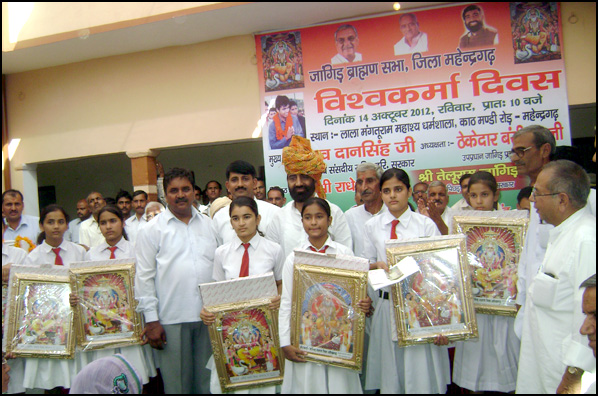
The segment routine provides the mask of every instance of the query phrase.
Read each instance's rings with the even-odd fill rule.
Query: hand
[[[293,362],[302,363],[306,362],[304,359],[307,354],[307,353],[302,351],[296,347],[291,345],[282,348],[286,359],[293,361]]]
[[[9,276],[11,265],[12,264],[8,264],[2,267],[2,281],[3,283],[7,283],[9,280]]]
[[[149,340],[146,336],[145,338],[146,332],[146,328],[144,328],[141,333],[140,336],[140,337],[142,341],[140,345],[144,345],[148,343],[149,341]]]
[[[367,295],[366,299],[359,300],[358,304],[357,305],[366,315],[370,314],[370,310],[372,301],[370,297],[368,296]]]
[[[69,302],[72,308],[76,308],[80,301],[80,299],[78,295],[74,293],[70,293],[69,298]]]
[[[156,161],[156,169],[159,177],[163,178],[165,174],[164,171],[163,165],[158,161]]]
[[[159,321],[153,321],[155,322],[150,322],[146,324],[144,331],[144,335],[148,340],[151,347],[160,350],[164,349],[164,345],[167,344],[166,339],[166,334],[164,330]]]
[[[210,325],[214,323],[216,318],[215,314],[208,311],[203,307],[200,313],[200,317],[202,321],[205,325]]]
[[[282,296],[278,295],[272,299],[269,305],[269,308],[272,310],[278,310],[280,307],[281,297]]]
[[[562,379],[562,380],[557,389],[556,394],[581,394],[581,375],[570,374],[566,369]]]
[[[448,235],[448,227],[445,223],[435,203],[427,201],[423,198],[418,200],[418,209],[421,214],[426,216],[430,218],[436,225],[442,235]]]
[[[389,271],[388,267],[386,263],[380,261],[372,264],[370,264],[370,270],[377,269],[383,269],[387,272]]]
[[[295,128],[292,126],[288,128],[287,134],[287,138],[289,138],[293,136],[295,131]]]
[[[434,340],[434,345],[441,346],[445,346],[449,344],[449,340],[446,336],[442,335],[438,335]]]
[[[421,198],[417,200],[417,205],[419,213],[425,216],[430,217],[428,210],[429,210],[427,203],[427,201],[422,198]]]

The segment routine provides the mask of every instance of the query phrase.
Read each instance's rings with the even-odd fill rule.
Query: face
[[[166,194],[166,200],[170,211],[178,217],[184,217],[189,216],[191,212],[191,208],[194,198],[194,188],[190,181],[186,178],[179,177],[172,180],[167,187]]]
[[[499,195],[497,191],[496,195],[486,184],[482,183],[476,183],[469,186],[469,194],[470,204],[475,210],[490,211],[494,210],[494,203],[498,201]]]
[[[152,206],[148,208],[146,215],[146,220],[149,221],[155,217],[157,215],[163,211],[163,210],[160,206],[156,205],[152,205]]]
[[[483,15],[480,11],[476,10],[468,11],[464,16],[464,21],[466,28],[472,32],[479,31],[483,26]]]
[[[47,214],[41,226],[41,230],[45,232],[48,242],[57,241],[61,241],[65,232],[67,231],[68,225],[66,219],[64,215],[61,211],[55,211]]]
[[[534,207],[541,219],[546,222],[553,225],[558,224],[558,212],[559,200],[558,195],[543,195],[546,194],[552,194],[548,187],[552,172],[549,170],[540,172],[534,186],[534,189],[530,197],[530,201],[534,203]]]
[[[315,191],[315,180],[307,175],[301,175],[295,174],[293,175],[287,175],[287,181],[290,195],[295,201],[300,202],[305,202],[308,198],[312,197]]]
[[[90,210],[87,202],[83,200],[82,200],[77,203],[77,214],[78,218],[82,220],[86,219],[90,216],[91,212]]]
[[[302,218],[303,228],[311,239],[317,239],[327,237],[328,229],[331,223],[332,218],[328,216],[324,209],[317,204],[313,204],[304,208]]]
[[[276,110],[270,110],[268,113],[268,119],[272,120],[275,115],[277,114]]]
[[[107,211],[102,213],[99,219],[99,223],[100,229],[108,244],[112,245],[116,243],[121,239],[124,227],[122,222],[117,216]]]
[[[297,105],[293,105],[290,107],[290,111],[292,115],[297,116],[298,114],[298,107]]]
[[[337,52],[347,59],[347,60],[351,61],[355,58],[355,54],[357,50],[359,44],[359,40],[356,34],[353,29],[347,28],[349,29],[344,29],[338,32],[336,36],[336,46]]]
[[[289,105],[284,105],[277,109],[277,111],[280,117],[284,119],[289,115],[290,109]]]
[[[400,19],[399,27],[401,32],[409,42],[419,33],[419,26],[415,19],[410,16],[405,17]]]
[[[424,184],[418,184],[413,187],[413,199],[416,203],[420,198],[426,199],[427,197],[427,189],[428,187]]]
[[[463,181],[460,185],[461,187],[461,193],[464,199],[468,202],[469,202],[468,190],[469,178],[468,178],[464,180]]]
[[[2,206],[2,212],[8,221],[16,221],[20,220],[21,216],[24,206],[21,196],[17,194],[13,195],[7,194],[4,199]]]
[[[255,197],[260,200],[265,200],[266,198],[266,189],[265,184],[263,181],[259,180],[256,182],[256,186],[254,190]]]
[[[233,228],[241,241],[248,242],[256,233],[260,220],[260,216],[256,217],[254,212],[248,206],[235,206],[232,210],[230,220]]]
[[[126,218],[129,214],[131,210],[132,201],[129,198],[125,197],[121,197],[117,202],[117,206],[121,211],[125,217]]]
[[[517,205],[517,209],[520,210],[527,210],[529,211],[531,207],[530,200],[527,198],[522,198],[520,202]]]
[[[257,179],[250,175],[245,175],[237,173],[231,172],[229,176],[229,179],[226,183],[226,187],[229,192],[231,192],[233,199],[243,196],[254,198],[254,190],[256,186]]]
[[[270,190],[268,193],[268,202],[269,202],[280,207],[283,207],[286,202],[286,198],[279,192],[281,191],[274,190]]]
[[[200,201],[201,201],[202,197],[201,191],[196,189],[195,188],[194,193],[195,200]]]
[[[207,184],[206,194],[211,202],[212,201],[219,197],[221,193],[221,190],[219,186],[216,182],[211,182]]]
[[[147,202],[147,200],[143,194],[138,194],[133,197],[132,206],[136,214],[140,216],[144,214],[145,213],[145,209]]]
[[[445,188],[441,186],[437,186],[435,187],[430,187],[428,191],[428,202],[432,202],[437,206],[438,212],[442,214],[446,208],[449,200],[447,193]]]
[[[92,213],[97,214],[101,208],[103,208],[106,204],[106,203],[102,195],[98,193],[94,192],[89,195],[87,199],[88,203],[89,206],[92,211]]]
[[[375,170],[369,170],[357,173],[356,191],[361,193],[361,200],[365,203],[370,203],[375,202],[380,200],[380,193],[379,180]]]
[[[534,142],[533,135],[532,133],[526,133],[513,139],[512,146],[512,150],[519,154],[512,154],[510,157],[517,168],[518,173],[521,175],[528,176],[531,174],[538,174],[544,164],[541,150],[537,148]]]
[[[589,345],[592,350],[595,357],[596,357],[596,288],[594,287],[592,288],[587,288],[584,292],[582,306],[583,312],[586,316],[584,321],[579,332],[583,335],[587,335],[589,341]]]
[[[394,177],[384,182],[384,183],[381,187],[382,200],[392,214],[396,217],[400,217],[408,207],[408,200],[412,193],[411,189],[406,186],[403,182]]]

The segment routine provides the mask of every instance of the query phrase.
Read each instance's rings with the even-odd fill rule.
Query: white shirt
[[[454,204],[451,208],[451,209],[456,210],[473,210],[473,208],[469,205],[465,199],[466,198],[462,198]]]
[[[79,243],[79,232],[80,226],[82,223],[81,219],[77,218],[75,219],[70,221],[68,225],[68,229],[67,231],[64,235],[64,239],[75,243]]]
[[[192,209],[192,216],[188,224],[181,221],[167,209],[140,229],[136,244],[136,255],[137,261],[136,272],[135,297],[139,300],[138,311],[144,313],[146,322],[150,322],[160,320],[161,324],[174,324],[200,321],[199,314],[203,306],[198,285],[212,281],[213,263],[217,242],[211,226],[211,219]]]
[[[47,244],[45,240],[42,244],[38,245],[34,250],[30,252],[25,261],[27,265],[55,264],[56,254],[52,251],[53,247]],[[72,242],[64,240],[59,246],[60,249],[59,254],[63,262],[64,267],[68,268],[70,263],[84,261],[86,250],[82,247]]]
[[[408,54],[417,52],[422,53],[428,51],[428,42],[426,33],[421,32],[413,38],[415,45],[411,47],[407,44],[405,36],[395,44],[394,49],[394,54],[399,55]]]
[[[383,204],[379,212],[374,215],[366,210],[365,205],[359,205],[351,208],[345,212],[345,216],[350,229],[353,243],[353,251],[356,256],[364,257],[363,246],[364,248],[364,239],[365,223],[370,219],[379,214],[384,210],[385,206]]]
[[[331,60],[332,65],[344,63],[349,63],[350,61],[348,60],[340,54],[337,53]],[[362,54],[360,53],[355,53],[355,57],[353,61],[351,62],[361,62],[362,60]]]
[[[303,242],[309,238],[304,230],[301,217],[301,213],[295,207],[293,200],[284,206],[276,215],[272,220],[266,231],[266,237],[271,240],[281,245],[284,251],[285,258]],[[351,249],[352,249],[352,243],[351,232],[343,212],[337,205],[327,201],[330,205],[332,218],[332,223],[328,230],[331,239]]]
[[[144,215],[143,214],[139,220],[135,214],[125,221],[125,230],[127,234],[129,241],[134,242],[136,241],[137,235],[139,231],[140,224],[148,223]]]
[[[96,220],[93,215],[90,218],[81,223],[79,230],[79,243],[91,248],[99,245],[106,240],[100,230],[99,224]]]
[[[274,276],[277,281],[282,279],[282,270],[284,262],[284,258],[282,249],[279,245],[256,234],[253,238],[249,241],[250,245],[248,249],[249,259],[249,276],[263,274],[270,271],[274,272]],[[221,281],[239,278],[242,261],[245,249],[241,241],[236,234],[232,241],[219,247],[215,252],[213,276],[214,281]]]
[[[567,366],[579,367],[585,371],[594,371],[596,362],[592,352],[587,343],[587,338],[578,333],[584,318],[581,308],[584,289],[579,288],[580,284],[596,271],[596,220],[588,208],[583,208],[572,215],[562,223],[549,231],[549,240],[544,260],[539,271],[534,277],[528,290],[521,343],[521,348],[516,393],[554,393],[561,380]]]
[[[217,212],[213,217],[213,221],[212,225],[216,233],[218,244],[222,245],[232,241],[236,234],[230,222],[229,204]],[[255,199],[258,207],[258,214],[262,217],[258,229],[264,233],[267,229],[271,221],[280,210],[279,207],[268,202]]]
[[[20,264],[24,263],[27,256],[25,250],[3,243],[2,246],[2,266],[10,264]]]
[[[7,243],[12,244],[11,241],[15,241],[17,236],[26,237],[28,238],[35,244],[38,236],[40,232],[39,221],[39,217],[32,216],[26,215],[21,215],[21,219],[19,224],[16,229],[12,229],[5,219],[6,229],[4,235],[4,239]]]
[[[110,247],[107,242],[104,242],[98,246],[92,248],[86,252],[85,259],[87,261],[100,261],[109,260],[111,255]],[[135,258],[135,244],[127,240],[123,237],[116,244],[117,249],[114,250],[115,259]]]

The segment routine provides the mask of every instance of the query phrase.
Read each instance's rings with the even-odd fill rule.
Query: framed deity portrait
[[[367,297],[367,260],[352,257],[334,258],[324,255],[305,252],[295,252],[295,259],[293,279],[293,298],[291,316],[291,343],[307,354],[304,360],[361,371],[363,359],[363,346],[365,323],[365,315],[357,305],[359,301]]]
[[[131,259],[73,263],[70,267],[70,279],[72,290],[79,298],[79,303],[74,313],[78,345],[84,350],[88,350],[135,345],[141,343],[142,322],[140,314],[135,311],[136,303],[134,295],[135,262]]]
[[[215,322],[209,325],[209,333],[216,367],[222,392],[226,392],[268,385],[278,385],[282,383],[284,372],[284,356],[280,347],[278,331],[278,309],[274,310],[269,307],[271,299],[278,295],[273,273],[247,277],[226,281],[199,285],[205,308],[216,315]]]
[[[471,276],[471,286],[475,309],[479,313],[499,315],[515,316],[517,312],[515,304],[517,293],[517,275],[519,261],[529,220],[527,211],[497,211],[491,212],[477,211],[461,212],[453,217],[453,233],[460,233],[466,235],[466,243]]]
[[[399,346],[432,343],[438,335],[443,335],[452,341],[461,341],[478,337],[478,328],[472,301],[464,236],[456,235],[397,242],[387,242],[387,256],[389,268],[397,266],[402,260],[410,258],[416,261],[419,270],[391,287],[396,327]]]
[[[9,283],[7,317],[3,345],[7,353],[13,353],[16,357],[59,358],[69,359],[74,357],[75,345],[75,335],[73,315],[69,302],[69,296],[71,289],[69,282],[68,269],[63,268],[22,266],[12,265]]]

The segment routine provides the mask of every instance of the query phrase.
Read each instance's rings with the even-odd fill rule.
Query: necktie
[[[116,253],[114,253],[117,248],[118,247],[114,246],[112,247],[108,247],[108,251],[109,249],[111,253],[109,259],[116,259],[115,254]]]
[[[396,239],[398,238],[396,232],[396,228],[399,223],[399,220],[396,220],[396,219],[392,221],[391,226],[391,232],[390,239]]]
[[[59,265],[62,266],[63,264],[62,257],[61,259],[60,252],[61,248],[59,247],[57,248],[52,248],[52,250],[54,253],[56,257],[55,258],[55,265]]]
[[[240,270],[239,277],[247,277],[249,272],[249,258],[248,249],[250,245],[249,243],[244,243],[242,244],[245,249],[242,260],[241,268]]]
[[[328,245],[326,245],[320,250],[318,250],[313,247],[314,246],[309,246],[309,247],[313,252],[324,253],[325,253],[328,247]]]

